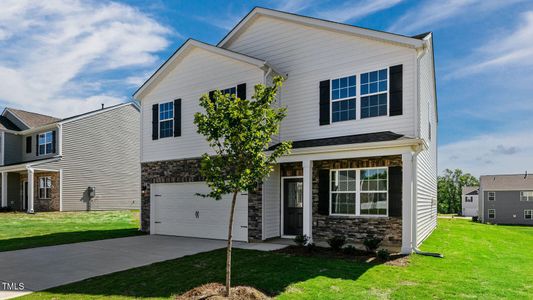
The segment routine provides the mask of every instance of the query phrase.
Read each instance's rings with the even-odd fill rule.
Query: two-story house
[[[501,175],[484,175],[480,177],[479,202],[479,217],[482,222],[494,224],[508,224],[533,225],[533,176],[527,174]]]
[[[0,142],[1,206],[26,212],[136,209],[140,208],[140,181],[139,148],[140,116],[138,104],[126,103],[93,111],[63,119],[11,108],[5,108],[0,118]]]
[[[463,216],[470,217],[478,216],[479,198],[479,186],[466,186],[462,188],[462,205],[461,210]]]
[[[411,253],[436,227],[437,168],[436,147],[437,113],[432,34],[428,33],[410,37],[262,8],[255,8],[215,46],[189,39],[135,92],[134,98],[141,102],[142,229],[151,233],[206,238],[225,239],[229,209],[229,196],[220,201],[198,197],[197,193],[209,191],[199,172],[200,155],[211,152],[204,137],[197,133],[193,120],[194,113],[200,110],[198,98],[217,89],[244,98],[252,96],[255,84],[270,84],[272,76],[279,75],[287,78],[278,96],[278,104],[288,108],[288,115],[282,122],[279,136],[275,136],[273,146],[284,139],[293,141],[292,153],[281,158],[273,173],[255,191],[243,191],[237,201],[234,239],[242,241],[262,241],[273,238],[290,238],[304,233],[317,243],[322,243],[332,236],[345,235],[350,243],[361,243],[368,234],[381,237],[385,245],[399,247],[403,253]]]

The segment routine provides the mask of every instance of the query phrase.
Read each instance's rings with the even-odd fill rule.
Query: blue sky
[[[517,173],[533,168],[533,1],[505,0],[450,0],[432,1],[384,0],[335,1],[317,0],[260,1],[46,1],[4,0],[0,6],[0,106],[9,106],[61,116],[66,116],[98,108],[101,102],[110,105],[128,100],[133,92],[167,57],[189,37],[215,44],[247,13],[256,5],[407,35],[434,31],[439,108],[439,168],[461,168],[474,174]]]

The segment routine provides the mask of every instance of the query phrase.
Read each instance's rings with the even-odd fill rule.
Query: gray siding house
[[[139,149],[140,115],[138,106],[133,103],[126,103],[63,119],[6,107],[0,117],[0,142],[1,206],[26,212],[136,209],[140,208],[140,158]]]
[[[533,177],[527,174],[520,174],[518,175],[488,175],[480,177],[480,187],[479,216],[483,222],[495,224],[510,224],[533,225]]]

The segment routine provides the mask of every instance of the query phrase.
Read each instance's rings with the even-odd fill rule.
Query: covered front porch
[[[413,186],[415,181],[413,160],[422,145],[416,139],[400,139],[392,143],[384,142],[371,144],[297,148],[293,150],[292,154],[279,159],[271,175],[256,193],[252,193],[249,198],[249,235],[252,240],[264,240],[284,238],[290,239],[297,235],[305,235],[317,244],[326,244],[329,238],[342,235],[347,238],[348,243],[359,245],[370,235],[383,239],[382,245],[391,248],[395,248],[404,253],[410,253],[414,247],[413,236]]]
[[[14,211],[22,211],[30,213],[48,211],[61,211],[61,182],[62,174],[61,170],[56,170],[29,166],[25,164],[0,168],[1,183],[0,187],[1,193],[1,206]]]

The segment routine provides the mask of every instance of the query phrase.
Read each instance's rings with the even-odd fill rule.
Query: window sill
[[[385,215],[327,215],[328,218],[341,219],[366,219],[385,218],[389,218],[389,216]]]

